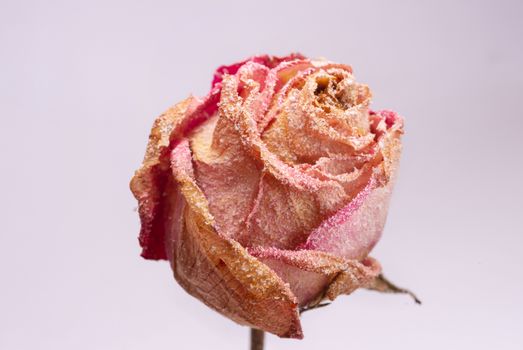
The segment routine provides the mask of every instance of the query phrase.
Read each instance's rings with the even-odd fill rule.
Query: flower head
[[[341,294],[348,294],[360,287],[371,287],[381,271],[380,265],[368,255],[381,236],[401,149],[402,119],[392,111],[369,111],[371,92],[367,86],[356,82],[349,66],[325,61],[310,60],[298,53],[285,57],[257,56],[233,65],[220,67],[215,74],[210,93],[203,99],[190,97],[171,108],[154,122],[144,162],[131,181],[132,191],[138,200],[141,223],[140,241],[145,259],[169,259],[176,279],[185,290],[212,308],[239,323],[262,329],[284,337],[302,337],[299,309],[313,306],[325,298],[332,300]]]

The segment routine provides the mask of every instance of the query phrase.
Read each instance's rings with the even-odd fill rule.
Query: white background
[[[363,291],[339,298],[332,306],[303,315],[304,341],[267,337],[267,349],[523,349],[523,281],[522,178],[523,5],[518,1],[435,1],[431,2],[317,1],[210,2],[182,1],[0,1],[0,250],[0,349],[247,349],[248,331],[219,315],[185,293],[173,280],[167,263],[141,260],[137,238],[139,222],[128,183],[143,156],[150,126],[157,115],[190,93],[205,95],[216,66],[237,61],[257,53],[285,54],[295,51],[352,65],[359,81],[368,83],[374,92],[374,108],[392,108],[407,118],[401,171],[383,239],[372,254],[381,261],[389,278],[415,291],[425,303],[417,307],[408,297]]]

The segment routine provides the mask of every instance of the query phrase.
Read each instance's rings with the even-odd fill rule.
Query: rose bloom
[[[131,188],[139,204],[141,227],[139,240],[145,259],[169,259],[176,280],[189,293],[220,313],[240,324],[264,330],[282,337],[302,338],[299,311],[318,305],[324,299],[332,300],[341,294],[348,294],[361,287],[389,291],[393,290],[380,278],[381,266],[368,255],[379,239],[383,229],[401,149],[402,120],[394,111],[369,111],[371,93],[368,87],[355,81],[351,67],[322,60],[311,60],[297,53],[285,57],[257,56],[236,64],[220,67],[215,74],[210,93],[204,98],[190,97],[166,111],[154,123],[143,163],[131,181]]]

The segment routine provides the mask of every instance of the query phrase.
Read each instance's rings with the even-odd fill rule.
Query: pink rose
[[[381,268],[378,262],[368,255],[381,236],[400,155],[403,120],[393,111],[369,111],[371,92],[367,86],[356,82],[350,66],[324,61],[314,61],[296,53],[286,57],[258,56],[230,66],[222,66],[216,71],[210,93],[204,98],[189,97],[162,114],[154,123],[143,164],[132,179],[131,188],[139,203],[139,212],[142,226],[139,239],[145,259],[168,259],[178,282],[186,291],[217,311],[238,323],[270,332],[283,337],[302,338],[299,311],[363,287],[390,291],[392,287],[379,278]]]

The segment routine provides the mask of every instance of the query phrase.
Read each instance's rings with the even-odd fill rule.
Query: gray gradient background
[[[267,349],[519,349],[523,347],[522,165],[523,7],[519,1],[349,2],[265,1],[259,5],[249,2],[219,2],[35,1],[0,1],[0,150],[1,154],[0,209],[0,349],[247,349],[247,329],[230,322],[185,293],[173,280],[167,262],[144,261],[139,257],[137,205],[128,188],[129,179],[140,163],[153,117],[189,94],[205,95],[215,67],[258,53],[285,54],[293,50],[351,64],[359,81],[369,83],[374,93],[373,107],[395,109],[407,118],[401,170],[384,236],[374,253],[391,279],[417,292],[424,302],[420,308],[407,297],[362,291],[338,299],[332,306],[303,315],[304,341],[268,337]]]

